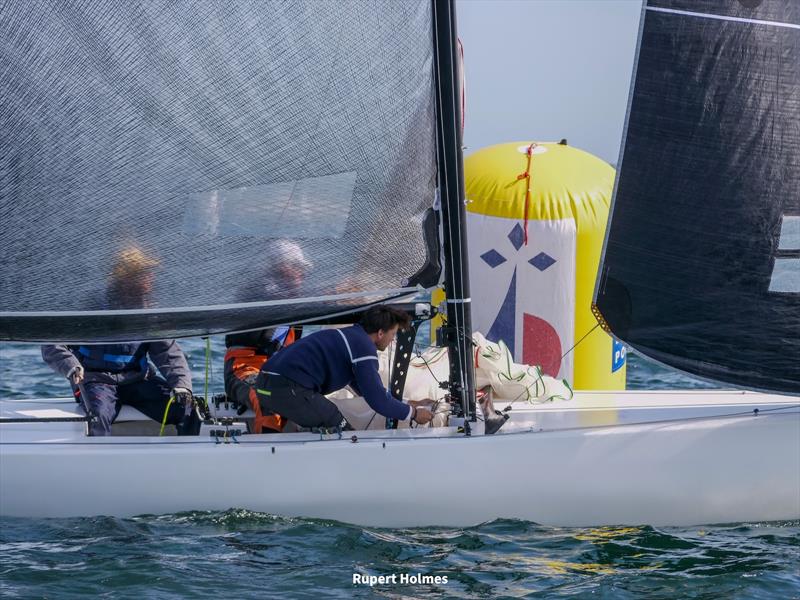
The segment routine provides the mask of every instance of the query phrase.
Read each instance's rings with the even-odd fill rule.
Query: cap
[[[120,251],[115,258],[112,270],[112,277],[120,279],[139,275],[146,271],[160,265],[159,261],[150,257],[139,248],[135,246],[130,246]]]
[[[278,258],[281,263],[295,266],[299,266],[305,269],[309,269],[313,266],[312,262],[306,258],[302,249],[297,243],[282,239],[276,242],[275,246]]]

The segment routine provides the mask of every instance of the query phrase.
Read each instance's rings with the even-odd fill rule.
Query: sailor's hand
[[[413,417],[412,416],[412,421],[423,425],[428,423],[432,420],[433,416],[432,412],[426,408],[419,406],[415,408],[415,413]]]
[[[192,392],[184,388],[174,388],[172,391],[172,396],[176,404],[182,405],[187,408],[191,409],[194,403],[193,396]]]
[[[74,385],[78,385],[83,382],[84,376],[84,368],[79,365],[72,368],[69,372],[67,376],[68,380]]]

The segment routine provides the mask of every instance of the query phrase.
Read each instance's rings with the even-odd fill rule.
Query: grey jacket
[[[80,366],[84,367],[84,381],[124,385],[155,377],[154,365],[165,379],[169,388],[185,388],[192,391],[191,371],[185,356],[175,340],[163,340],[154,342],[84,346],[44,345],[41,349],[43,360],[56,372],[67,378],[74,367]]]

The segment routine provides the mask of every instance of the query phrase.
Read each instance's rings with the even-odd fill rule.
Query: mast
[[[450,365],[449,390],[452,398],[461,404],[466,420],[475,420],[475,400],[474,369],[471,350],[472,332],[467,252],[461,124],[461,107],[459,95],[457,69],[458,59],[455,0],[432,0],[434,44],[434,72],[437,109],[437,138],[440,196],[442,205],[445,282],[447,326],[444,330]]]

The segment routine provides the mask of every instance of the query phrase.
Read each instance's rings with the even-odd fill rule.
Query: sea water
[[[755,599],[800,598],[800,522],[742,523],[687,528],[621,527],[583,528],[546,527],[527,521],[498,520],[467,528],[379,529],[323,520],[288,518],[234,509],[223,512],[192,512],[121,519],[106,517],[59,519],[0,519],[0,597],[5,598],[357,598],[496,598],[500,597],[643,598],[728,598]],[[38,347],[3,343],[0,347],[0,398],[62,396],[70,392],[67,383],[42,364]],[[628,389],[656,389],[712,387],[706,383],[657,366],[629,353]],[[205,345],[200,339],[182,342],[195,374],[195,393],[204,394]],[[222,340],[212,339],[208,394],[222,392]]]

